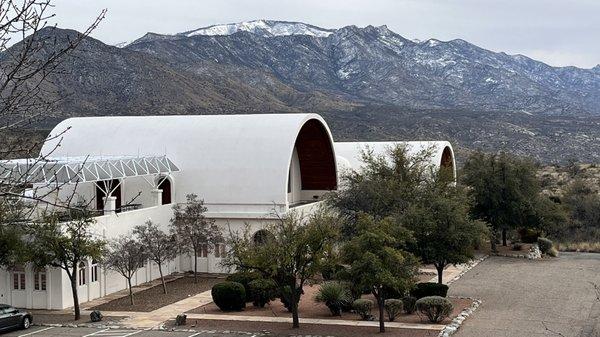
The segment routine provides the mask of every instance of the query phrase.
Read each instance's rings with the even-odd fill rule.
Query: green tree
[[[414,283],[418,268],[418,260],[412,255],[401,248],[406,245],[407,233],[399,231],[400,225],[392,218],[385,218],[381,220],[375,220],[372,216],[364,214],[357,215],[356,228],[357,234],[342,247],[342,255],[344,262],[350,266],[348,272],[351,279],[360,289],[368,289],[376,298],[379,311],[379,320],[380,332],[385,332],[384,315],[384,304],[390,290],[396,293],[402,293],[409,289]]]
[[[175,236],[182,250],[193,250],[194,254],[194,282],[197,283],[197,258],[204,246],[208,252],[213,251],[216,245],[223,242],[223,235],[213,219],[206,218],[204,214],[207,210],[203,201],[198,199],[197,195],[193,194],[186,195],[187,201],[185,205],[177,204],[173,207],[174,216],[171,220],[170,229]]]
[[[356,222],[359,214],[364,213],[369,214],[378,220],[390,216],[395,216],[406,211],[416,198],[419,192],[419,188],[433,173],[433,169],[430,165],[428,159],[431,154],[431,149],[427,149],[416,154],[409,155],[406,147],[400,145],[395,147],[390,147],[386,154],[377,156],[367,148],[362,154],[363,168],[359,171],[350,171],[342,177],[341,189],[330,195],[330,201],[337,209],[344,218],[349,219],[344,223],[343,232],[344,238],[352,238],[356,233]]]
[[[145,224],[134,227],[133,233],[142,244],[148,258],[155,263],[158,267],[164,294],[167,294],[167,288],[163,273],[163,265],[167,262],[175,258],[179,250],[178,249],[175,237],[166,233],[150,220],[148,220]]]
[[[80,263],[84,262],[89,259],[101,260],[104,250],[106,244],[104,240],[96,238],[93,228],[94,220],[90,217],[86,215],[68,222],[59,223],[55,217],[51,217],[40,223],[32,224],[29,236],[30,241],[27,246],[31,254],[31,260],[36,266],[41,267],[48,265],[59,268],[65,271],[69,279],[71,288],[74,305],[75,320],[80,320],[80,308],[79,304],[77,278]]]
[[[298,304],[304,286],[309,279],[319,272],[326,254],[334,243],[337,235],[336,217],[324,210],[320,210],[308,216],[294,212],[290,212],[276,221],[267,224],[259,233],[268,233],[259,237],[251,235],[249,226],[243,233],[232,232],[228,242],[230,249],[230,254],[221,262],[225,266],[239,270],[256,271],[261,273],[264,277],[275,281],[281,294],[287,294],[293,319],[293,328],[299,328]]]
[[[422,262],[427,264],[431,263],[436,267],[438,278],[438,283],[442,283],[444,269],[447,265],[467,262],[473,258],[474,249],[488,232],[486,223],[479,221],[472,220],[469,213],[471,202],[464,187],[453,183],[453,178],[450,172],[442,171],[435,178],[428,181],[421,188],[418,198],[400,218],[401,223],[411,230],[415,239],[411,245],[411,251],[421,258]]]
[[[481,152],[476,152],[469,157],[465,163],[462,173],[463,182],[470,187],[469,192],[474,204],[472,210],[472,215],[489,223],[492,230],[492,249],[496,251],[495,242],[496,236],[499,230],[502,234],[502,244],[507,246],[507,231],[521,226],[526,227],[536,227],[535,223],[529,223],[532,214],[540,214],[535,208],[540,205],[538,201],[540,190],[539,182],[536,176],[536,167],[531,161],[519,158],[505,153],[495,154],[485,154]]]
[[[109,242],[109,249],[106,253],[103,263],[106,268],[117,272],[125,278],[128,284],[130,301],[131,305],[134,305],[134,295],[132,289],[132,284],[131,279],[140,268],[142,268],[147,260],[146,251],[142,244],[134,238],[130,236],[122,236]]]

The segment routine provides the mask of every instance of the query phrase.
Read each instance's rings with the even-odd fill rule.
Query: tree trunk
[[[294,285],[290,288],[292,289],[290,299],[291,299],[291,303],[293,323],[293,328],[299,328],[299,323],[298,306],[297,291],[296,286],[294,281]]]
[[[131,278],[130,276],[128,279],[129,290],[130,302],[130,303],[133,307],[134,303],[134,297],[132,289]]]
[[[70,278],[71,287],[73,300],[74,304],[74,310],[75,320],[79,320],[80,318],[80,309],[78,296],[77,283],[77,268],[73,268],[73,274],[69,276]]]
[[[197,251],[198,250],[194,249],[194,283],[198,283],[198,282],[197,273],[198,275],[197,268]]]
[[[497,233],[495,229],[493,230],[492,231],[490,240],[491,242],[491,249],[492,253],[496,253],[498,252],[496,244],[496,241]]]
[[[502,229],[502,245],[506,247],[507,245],[507,231],[506,229]]]
[[[166,285],[163,274],[162,269],[162,264],[159,263],[158,265],[159,271],[160,276],[163,289],[164,294],[167,294],[167,290]]]
[[[385,332],[384,317],[384,299],[382,295],[380,294],[377,298],[379,313],[379,332],[381,333]]]
[[[440,264],[436,264],[435,266],[437,271],[438,277],[438,284],[442,284],[443,276],[444,266]]]

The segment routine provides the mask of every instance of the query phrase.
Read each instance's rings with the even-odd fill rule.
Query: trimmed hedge
[[[434,296],[446,297],[448,290],[448,286],[444,284],[435,283],[431,282],[423,282],[421,283],[417,283],[414,289],[409,293],[418,299],[425,297]]]
[[[438,296],[428,296],[417,300],[416,305],[418,312],[423,315],[426,316],[431,323],[438,323],[442,321],[452,313],[453,307],[452,303],[446,298]]]
[[[416,304],[417,298],[413,296],[406,296],[402,298],[404,312],[407,314],[411,314],[415,312],[416,308]]]
[[[277,284],[273,280],[267,279],[256,279],[249,283],[250,294],[245,298],[251,297],[249,298],[253,301],[253,305],[259,307],[264,307],[268,303],[277,297]]]
[[[250,297],[251,291],[249,285],[252,281],[262,278],[260,274],[256,272],[244,271],[239,271],[241,272],[236,272],[227,276],[226,281],[239,283],[243,285],[244,287],[247,298],[245,300],[246,302],[250,302],[254,300]]]
[[[223,311],[241,311],[245,307],[246,299],[246,295],[245,290],[243,285],[237,282],[231,282],[227,281],[221,283],[215,284],[212,288],[211,292],[212,298],[215,304]]]
[[[371,311],[374,305],[373,301],[368,299],[358,299],[353,302],[353,308],[358,315],[364,320],[372,320],[373,316],[371,315]]]
[[[395,320],[396,316],[400,314],[402,312],[403,308],[403,301],[398,299],[386,299],[384,303],[385,310],[388,316],[389,321],[392,322]]]

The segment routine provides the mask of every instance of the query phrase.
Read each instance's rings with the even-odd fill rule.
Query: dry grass
[[[587,252],[600,253],[600,242],[571,242],[567,243],[556,243],[557,248],[559,251],[572,252]]]

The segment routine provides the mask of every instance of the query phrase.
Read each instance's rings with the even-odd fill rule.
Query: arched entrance
[[[161,177],[158,184],[157,188],[162,190],[162,196],[161,203],[162,205],[169,204],[172,202],[172,185],[170,179],[166,177]]]

